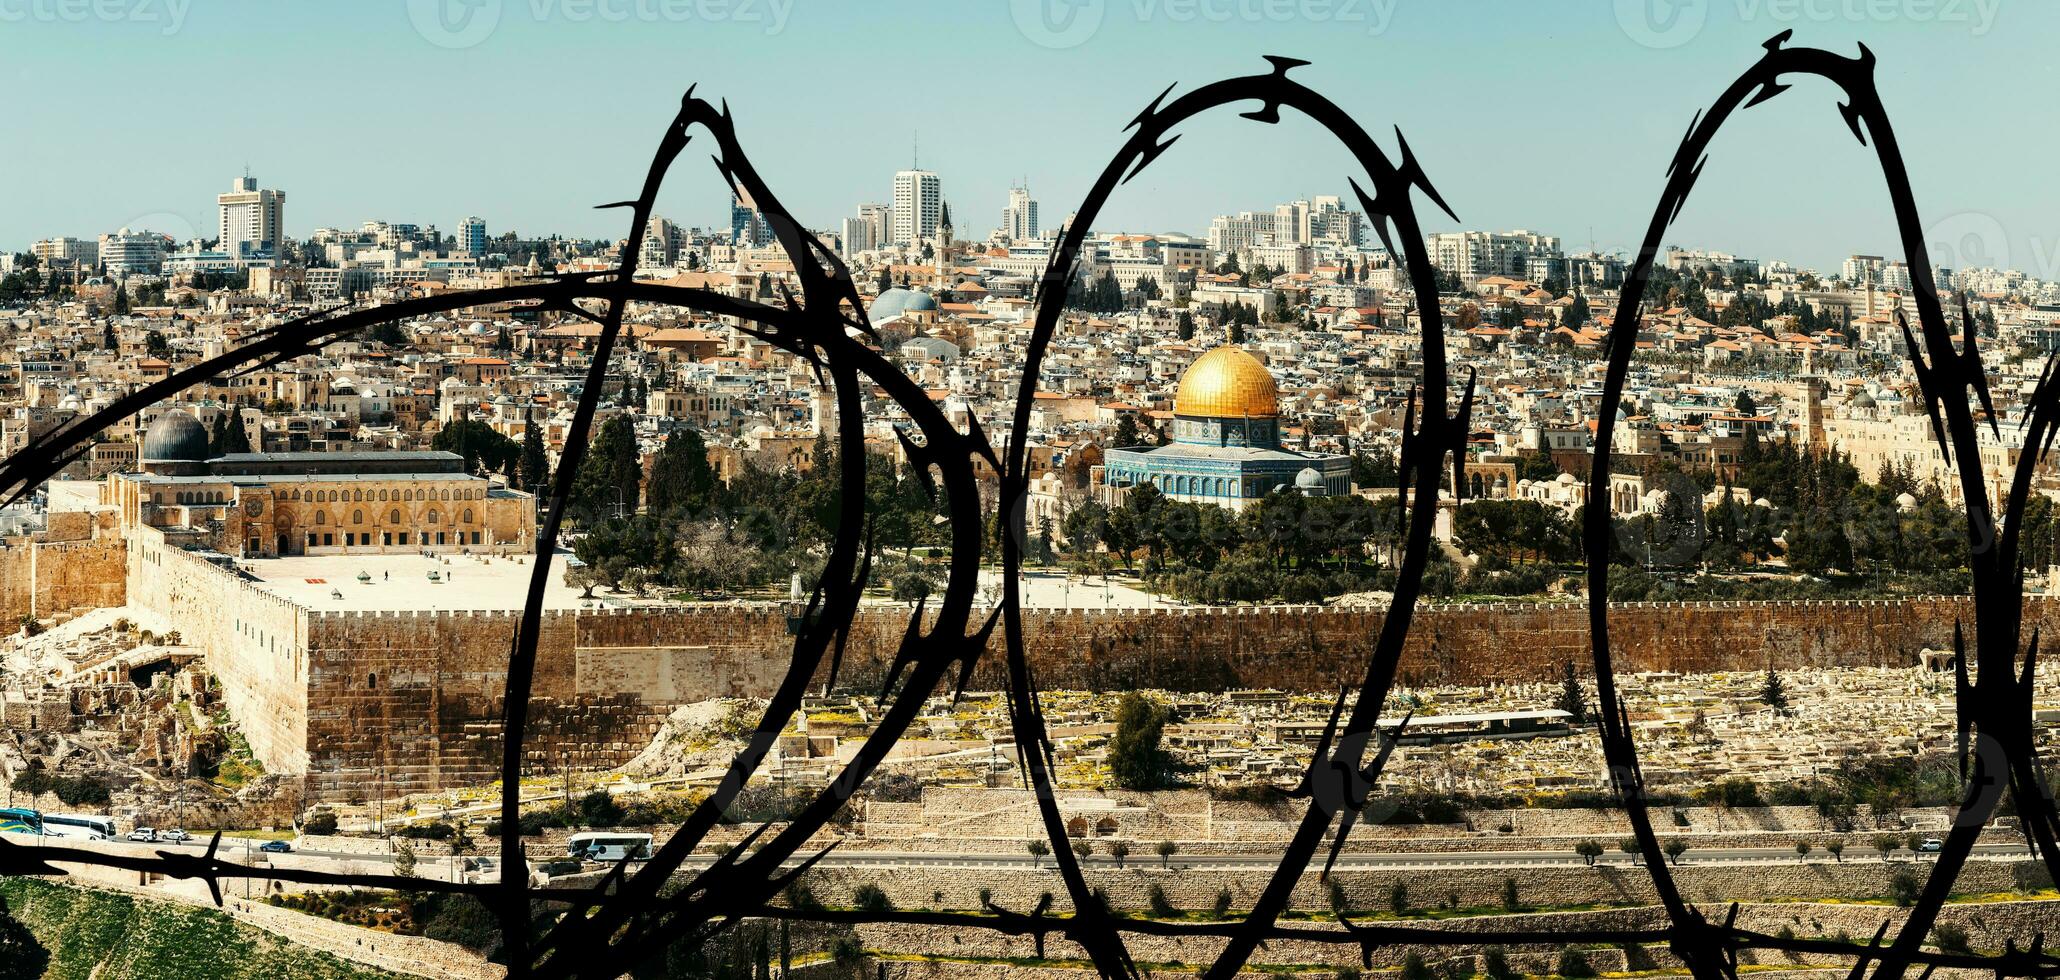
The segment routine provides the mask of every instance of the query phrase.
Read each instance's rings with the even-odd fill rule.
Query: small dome
[[[1305,467],[1298,472],[1295,479],[1296,489],[1304,491],[1324,489],[1324,482],[1320,473],[1312,467]]]
[[[1852,406],[1858,408],[1873,408],[1878,406],[1876,400],[1866,389],[1861,389],[1851,400]]]
[[[1226,344],[1210,351],[1195,361],[1183,375],[1176,391],[1174,410],[1176,415],[1207,418],[1271,418],[1279,416],[1277,384],[1263,363],[1238,345]]]
[[[1899,509],[1905,511],[1911,511],[1916,509],[1919,500],[1912,494],[1906,491],[1897,496],[1896,502]]]
[[[1555,479],[1556,482],[1565,485],[1573,484],[1578,482],[1578,478],[1571,473],[1561,472]]]
[[[911,289],[896,287],[882,292],[867,309],[868,319],[872,321],[881,321],[913,311],[932,311],[938,308],[935,299],[926,293]]]
[[[204,462],[208,456],[209,437],[207,431],[195,417],[183,410],[173,409],[158,416],[146,430],[139,459],[146,462]]]

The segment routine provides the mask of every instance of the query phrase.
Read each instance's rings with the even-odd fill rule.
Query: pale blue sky
[[[465,214],[483,215],[490,229],[621,237],[622,215],[589,207],[633,194],[655,138],[687,86],[730,103],[755,162],[805,223],[830,228],[862,200],[882,200],[920,132],[922,165],[939,172],[962,235],[992,227],[1010,181],[1026,176],[1049,221],[1066,214],[1120,141],[1122,126],[1170,81],[1190,85],[1262,69],[1264,53],[1311,60],[1295,74],[1342,104],[1385,141],[1397,123],[1467,228],[1533,228],[1609,249],[1636,242],[1685,125],[1780,29],[1795,28],[1795,42],[1849,52],[1863,39],[1880,55],[1879,79],[1928,219],[2021,269],[2060,277],[2060,192],[2048,177],[2055,154],[2053,38],[2060,35],[2060,5],[2021,0],[1346,0],[560,0],[0,0],[0,71],[10,71],[0,246],[17,249],[42,236],[99,234],[125,224],[212,233],[212,200],[247,163],[264,186],[286,190],[289,234],[376,218],[455,227]],[[1679,243],[1833,267],[1847,252],[1890,250],[1894,237],[1870,157],[1842,130],[1828,85],[1810,83],[1734,119],[1673,236]],[[1303,120],[1268,128],[1227,115],[1190,127],[1183,143],[1117,196],[1099,228],[1201,232],[1212,214],[1345,190],[1349,161]],[[723,223],[727,198],[703,152],[691,149],[660,209],[685,224]]]

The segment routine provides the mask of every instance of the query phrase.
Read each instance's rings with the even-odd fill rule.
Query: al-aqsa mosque
[[[1350,459],[1344,455],[1297,452],[1280,446],[1278,385],[1262,362],[1239,346],[1226,344],[1203,354],[1182,375],[1174,400],[1173,443],[1162,446],[1114,447],[1106,453],[1103,473],[1104,497],[1111,503],[1120,502],[1128,488],[1149,484],[1173,499],[1218,505],[1236,510],[1281,488],[1317,497],[1350,493]]]

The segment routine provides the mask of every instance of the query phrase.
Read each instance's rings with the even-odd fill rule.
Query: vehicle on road
[[[632,860],[648,860],[651,855],[652,835],[640,833],[596,832],[583,832],[571,835],[566,843],[568,856],[575,859],[602,862],[617,862],[626,858]]]
[[[0,808],[0,833],[12,833],[41,836],[44,832],[41,814],[37,810],[26,808]]]
[[[175,827],[158,832],[158,840],[168,842],[182,842],[191,840],[192,836],[180,828]]]
[[[153,829],[149,827],[135,827],[127,836],[127,840],[134,842],[143,842],[148,843],[157,841],[158,837]]]
[[[281,840],[272,840],[262,844],[258,849],[263,852],[274,853],[289,853],[293,850],[291,846],[288,842]]]
[[[99,815],[59,814],[46,814],[42,817],[45,834],[96,840],[111,840],[117,835],[113,818]]]
[[[1938,852],[1942,850],[1943,846],[1943,840],[1936,838],[1925,838],[1918,846],[1916,850],[1920,852]]]

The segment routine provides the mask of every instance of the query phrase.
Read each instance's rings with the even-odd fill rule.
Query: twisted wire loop
[[[1993,434],[2000,431],[1975,342],[1975,326],[1961,298],[1964,346],[1956,348],[1939,299],[1907,170],[1874,80],[1875,56],[1862,44],[1856,57],[1786,46],[1791,30],[1766,41],[1763,56],[1692,122],[1671,162],[1668,179],[1621,294],[1607,340],[1608,367],[1598,418],[1615,418],[1639,328],[1639,312],[1662,234],[1679,214],[1708,159],[1707,149],[1733,111],[1766,102],[1789,89],[1782,76],[1815,76],[1836,85],[1845,98],[1837,107],[1848,129],[1864,147],[1871,140],[1884,179],[1908,264],[1924,343],[1921,350],[1899,309],[1897,315],[1940,449],[1957,469],[1966,503],[1969,558],[1975,592],[1977,681],[1968,683],[1963,633],[1955,626],[1962,799],[1955,823],[1920,895],[1886,950],[1871,946],[1855,955],[1854,980],[1873,962],[1878,980],[1899,980],[1912,964],[1943,965],[1920,949],[2006,785],[2023,819],[2024,832],[2050,871],[2060,871],[2059,822],[2032,737],[2032,686],[2037,640],[2035,629],[2019,662],[2024,597],[2017,540],[2033,475],[2060,425],[2060,389],[2050,360],[2020,419],[2028,449],[2017,461],[1999,533],[1981,466],[1974,401],[1978,401]],[[1637,751],[1612,671],[1607,614],[1611,513],[1609,497],[1592,491],[1608,481],[1613,429],[1606,423],[1597,427],[1583,529],[1588,568],[1589,618],[1606,765],[1656,892],[1677,930],[1669,945],[1699,979],[1736,975],[1736,952],[1746,946],[1766,948],[1764,938],[1711,924],[1682,898],[1649,820]],[[2026,951],[2012,947],[1983,965],[2014,974],[2050,972],[2058,961],[2042,951],[2042,936]]]
[[[2060,959],[2044,951],[2042,936],[1994,955],[1927,950],[1921,945],[2004,788],[2011,793],[2028,839],[2051,871],[2060,871],[2060,822],[2033,741],[2031,688],[2038,632],[2018,652],[2024,607],[2017,541],[2034,470],[2060,431],[2060,375],[2049,362],[2019,421],[2027,441],[1996,524],[1980,464],[1971,386],[1993,431],[1998,426],[1963,303],[1964,346],[1956,348],[1933,282],[1908,177],[1873,81],[1874,57],[1786,47],[1787,31],[1691,125],[1678,150],[1610,327],[1601,418],[1614,418],[1634,349],[1641,303],[1662,234],[1678,215],[1726,118],[1788,90],[1783,75],[1815,75],[1842,89],[1841,116],[1863,145],[1872,137],[1912,275],[1923,349],[1902,323],[1938,441],[1963,481],[1976,600],[1975,678],[1970,682],[1963,640],[1956,688],[1964,794],[1960,815],[1919,898],[1888,946],[1886,922],[1867,945],[1760,934],[1736,927],[1737,905],[1716,924],[1682,897],[1649,819],[1636,747],[1612,670],[1607,616],[1610,499],[1591,492],[1583,510],[1590,622],[1606,766],[1669,924],[1655,929],[1467,931],[1338,920],[1337,927],[1282,924],[1293,890],[1328,837],[1327,878],[1395,743],[1376,726],[1394,681],[1426,566],[1444,466],[1461,488],[1474,379],[1453,408],[1436,279],[1413,203],[1418,192],[1452,215],[1397,131],[1397,163],[1338,105],[1287,76],[1302,61],[1270,56],[1271,71],[1209,83],[1168,102],[1169,86],[1128,125],[1131,134],[1086,195],[1043,276],[1004,461],[975,419],[961,432],[911,379],[867,343],[876,338],[847,267],[789,214],[741,149],[729,111],[687,94],[662,134],[638,197],[602,206],[630,211],[630,242],[640,238],[664,179],[698,128],[713,141],[717,172],[757,204],[795,271],[778,304],[636,279],[637,248],[624,249],[617,269],[371,306],[323,309],[257,332],[248,343],[201,361],[35,439],[0,463],[0,498],[16,501],[56,474],[109,426],[197,384],[311,355],[370,326],[493,303],[582,318],[601,328],[537,539],[539,558],[553,553],[627,307],[660,304],[718,316],[808,364],[837,395],[841,495],[836,536],[795,638],[790,664],[753,732],[714,790],[640,870],[620,865],[594,887],[533,887],[519,833],[519,785],[548,561],[536,562],[510,652],[503,723],[502,882],[481,884],[297,869],[251,869],[219,858],[219,831],[200,856],[163,850],[150,857],[0,841],[0,874],[64,875],[63,865],[88,865],[203,880],[220,903],[220,879],[259,876],[298,883],[477,895],[496,912],[512,977],[614,977],[681,942],[704,941],[748,918],[983,929],[1006,935],[1062,936],[1082,947],[1104,978],[1139,977],[1124,935],[1222,940],[1206,978],[1232,980],[1264,941],[1287,940],[1356,945],[1369,966],[1375,950],[1396,945],[1665,944],[1699,980],[1736,977],[1742,949],[1853,957],[1853,974],[1897,980],[1912,966],[1976,968],[2013,976],[2060,976]],[[1235,922],[1145,921],[1115,916],[1072,856],[1054,792],[1054,753],[1025,646],[1020,586],[1029,480],[1026,441],[1037,380],[1089,229],[1112,193],[1171,148],[1184,121],[1232,103],[1258,103],[1241,117],[1272,125],[1286,106],[1335,137],[1365,174],[1350,185],[1388,252],[1403,255],[1418,302],[1423,372],[1404,417],[1399,485],[1407,527],[1395,592],[1357,687],[1342,689],[1297,794],[1309,804],[1249,915]],[[777,898],[828,851],[802,852],[873,773],[929,699],[948,682],[959,697],[998,626],[1004,639],[1007,706],[1029,787],[1074,914],[1053,915],[1049,898],[1028,911],[941,912],[801,909]],[[951,526],[951,567],[940,602],[916,604],[881,689],[886,710],[850,762],[779,832],[763,825],[703,870],[681,871],[762,762],[818,677],[834,681],[872,562],[862,392],[879,388],[909,416],[900,442],[925,491],[942,491]],[[973,606],[985,541],[976,459],[996,470],[1003,586],[997,609],[976,623]],[[1607,483],[1613,431],[1597,428],[1590,488]],[[568,910],[538,937],[531,932],[534,901]]]

